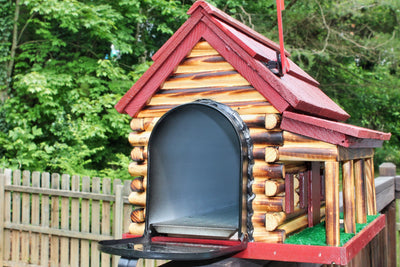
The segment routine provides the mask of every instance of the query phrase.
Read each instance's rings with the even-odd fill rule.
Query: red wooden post
[[[301,172],[299,175],[299,193],[300,201],[299,199],[301,209],[304,209],[308,207],[308,183],[309,179],[308,176],[308,172],[304,173],[305,172]]]
[[[320,174],[321,166],[320,162],[311,162],[311,170],[309,176],[308,174],[309,179],[308,184],[308,224],[310,228],[320,222],[320,214],[321,192],[320,181],[321,183],[321,178]]]
[[[285,177],[285,212],[288,214],[292,213],[294,210],[294,178],[293,174],[286,174]]]

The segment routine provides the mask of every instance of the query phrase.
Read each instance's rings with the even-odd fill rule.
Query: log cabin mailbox
[[[100,249],[126,258],[207,259],[244,250],[238,256],[279,260],[279,256],[268,255],[268,248],[265,244],[282,243],[287,236],[325,220],[327,246],[339,246],[339,173],[341,168],[343,182],[344,230],[350,233],[355,232],[356,224],[365,222],[367,214],[377,214],[374,187],[373,149],[390,138],[389,134],[341,123],[350,116],[319,89],[319,83],[289,59],[290,69],[283,77],[276,72],[278,45],[204,1],[197,1],[188,11],[190,17],[153,57],[154,63],[115,106],[117,110],[132,117],[129,141],[133,148],[131,155],[133,160],[128,171],[133,177],[129,199],[134,207],[131,217],[130,234],[144,237],[122,240],[116,247],[112,241],[101,242]]]

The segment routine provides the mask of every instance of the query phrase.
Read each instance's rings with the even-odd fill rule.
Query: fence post
[[[396,176],[396,165],[392,163],[388,162],[384,162],[386,163],[382,163],[379,167],[379,176]]]
[[[396,233],[396,198],[391,203],[384,208],[381,212],[386,215],[385,239],[386,245],[386,255],[388,266],[396,266],[396,235],[392,233]],[[394,177],[396,176],[396,165],[390,162],[384,162],[379,167],[379,176]],[[395,187],[396,189],[396,178],[395,180]],[[397,194],[395,189],[395,196]]]
[[[5,188],[4,185],[5,180],[5,176],[4,174],[0,174],[0,238],[1,236],[0,245],[0,266],[3,266],[3,260],[4,254],[3,256],[3,251],[4,239],[3,241],[4,233],[4,192]]]
[[[120,239],[122,238],[123,226],[123,205],[124,207],[123,198],[123,189],[124,185],[118,184],[115,189],[115,200],[114,221],[114,239]],[[114,265],[114,266],[118,266],[119,257],[114,256],[115,260],[113,261]]]

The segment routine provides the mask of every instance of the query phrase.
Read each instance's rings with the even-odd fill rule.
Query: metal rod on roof
[[[276,0],[277,6],[277,10],[278,28],[279,34],[280,54],[280,60],[278,57],[277,60],[278,62],[281,61],[282,71],[281,75],[283,76],[285,74],[289,71],[289,63],[286,57],[285,53],[284,44],[283,31],[282,16],[282,12],[285,8],[284,4],[284,0]]]

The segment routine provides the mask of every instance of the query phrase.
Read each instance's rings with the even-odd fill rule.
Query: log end
[[[146,202],[146,193],[144,192],[131,192],[128,198],[129,202],[130,203],[134,205],[143,206],[145,206]]]
[[[286,216],[284,212],[273,212],[271,213],[266,213],[265,218],[265,229],[268,231],[273,231],[286,220]]]
[[[138,235],[142,236],[144,233],[145,227],[145,223],[131,223],[129,226],[129,233],[133,235]]]
[[[141,223],[145,221],[145,209],[144,208],[140,208],[133,210],[130,215],[131,221],[137,223]]]
[[[273,147],[266,147],[265,150],[265,161],[269,163],[271,163],[279,160],[279,153],[277,148]]]
[[[130,126],[133,131],[144,131],[144,120],[141,118],[133,118],[130,123]]]
[[[281,116],[277,114],[266,114],[265,119],[265,128],[269,130],[275,129],[275,128],[279,127],[279,125],[281,120]]]

